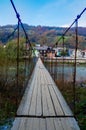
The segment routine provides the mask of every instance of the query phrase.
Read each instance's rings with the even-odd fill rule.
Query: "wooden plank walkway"
[[[28,84],[27,88],[21,102],[17,112],[18,117],[16,117],[11,130],[80,130],[76,121],[74,118],[72,113],[64,99],[59,90],[55,84],[49,73],[46,69],[42,63],[40,59],[38,59],[32,78]]]

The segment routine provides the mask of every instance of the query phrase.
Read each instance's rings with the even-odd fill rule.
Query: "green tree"
[[[40,38],[39,42],[43,47],[43,45],[47,45],[47,37],[45,36],[41,36],[41,38]]]
[[[4,66],[2,65],[5,64],[6,56],[6,50],[5,52],[6,48],[5,50],[4,46],[0,46],[0,66]]]
[[[65,51],[65,49],[61,51],[61,56],[68,56],[68,50],[66,49]]]
[[[9,60],[10,59],[15,59],[17,56],[17,46],[18,48],[17,43],[17,38],[16,40],[12,40],[7,43],[6,48],[6,54]],[[23,52],[25,48],[25,39],[23,38],[21,38],[19,44],[19,56],[22,57],[23,56]]]

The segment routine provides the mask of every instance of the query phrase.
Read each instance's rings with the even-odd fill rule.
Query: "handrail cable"
[[[16,14],[16,16],[19,22],[20,23],[23,30],[24,31],[27,42],[25,43],[29,43],[30,46],[34,53],[34,49],[31,44],[27,34],[22,22],[21,23],[20,15],[17,11],[17,10],[13,2],[13,0],[10,0]]]
[[[78,15],[77,16],[77,17],[74,21],[65,31],[55,44],[55,45],[59,45],[58,44],[61,39],[63,39],[63,52],[64,50],[64,37],[66,34],[71,28],[74,24],[76,25],[75,29],[76,37],[76,42],[75,51],[75,55],[74,60],[75,58],[74,62],[75,60],[74,65],[74,70],[73,83],[73,89],[74,95],[73,93],[74,105],[74,114],[75,116],[76,106],[76,70],[77,58],[76,60],[77,56],[78,42],[78,21],[81,17],[82,15],[86,10],[86,8],[84,8],[84,10]],[[63,87],[64,85],[64,55],[63,57]]]
[[[78,15],[77,16],[77,17],[74,21],[65,31],[55,44],[57,44],[63,37],[70,29],[79,18],[80,20],[80,18],[82,15],[86,10],[86,8],[84,8],[84,10]]]

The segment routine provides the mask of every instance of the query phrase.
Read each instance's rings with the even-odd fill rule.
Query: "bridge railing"
[[[67,28],[66,27],[62,35],[63,36],[58,36],[57,35],[58,39],[54,46],[53,45],[53,49],[56,48],[57,48],[57,52],[56,57],[52,58],[47,58],[47,61],[46,59],[42,60],[45,61],[45,64],[52,76],[55,81],[63,94],[65,97],[70,107],[74,113],[75,117],[77,114],[77,109],[78,105],[77,105],[81,96],[79,91],[82,84],[86,84],[85,74],[84,76],[84,80],[82,76],[80,79],[79,75],[80,76],[81,75],[79,71],[80,68],[79,67],[81,64],[84,65],[84,69],[86,65],[86,60],[84,46],[86,49],[85,43],[86,45],[86,40],[84,36],[86,36],[86,32],[84,32],[84,27],[83,30],[83,34],[81,37],[81,31],[79,26],[82,21],[85,21],[86,15],[86,7],[76,18],[71,25]],[[83,117],[81,117],[81,120],[83,120]],[[85,103],[83,98],[83,102]],[[78,78],[78,76],[79,77],[79,81]],[[79,108],[82,109],[84,108]],[[84,40],[84,44],[83,42]],[[81,73],[83,73],[82,71]]]
[[[37,60],[35,56],[35,53],[32,45],[29,40],[28,35],[24,27],[24,25],[21,21],[19,13],[18,13],[12,0],[11,0],[13,7],[15,11],[17,17],[18,23],[13,32],[8,36],[7,37],[7,43],[4,47],[0,48],[1,49],[2,49],[3,56],[0,54],[1,59],[0,64],[0,94],[1,98],[0,103],[2,105],[0,105],[2,109],[0,109],[0,111],[2,110],[4,114],[5,115],[0,116],[0,120],[1,120],[0,124],[4,122],[8,118],[10,118],[15,117],[18,106],[21,100],[22,96],[23,95],[29,79],[30,79],[31,74],[33,70]],[[22,36],[21,34],[22,31]],[[2,103],[1,101],[2,99]],[[1,51],[0,52],[1,53]]]
[[[24,86],[21,90],[21,92],[19,89],[19,93],[24,92],[26,84],[27,84],[28,80],[29,79],[35,64],[35,59],[34,61],[35,56],[35,52],[31,43],[30,42],[29,37],[28,39],[28,35],[20,18],[20,17],[19,13],[18,13],[16,8],[12,0],[11,1],[11,3],[15,12],[18,22],[18,27],[17,31],[18,29],[17,33],[18,37],[17,38],[17,73],[16,78],[17,82],[16,83],[18,89],[19,87],[19,83],[21,75],[20,71],[19,73],[20,67],[21,66],[20,63],[21,62],[20,58],[23,59],[24,65],[25,65],[23,69],[24,69],[24,74],[23,72],[24,76],[23,74],[24,80],[23,82]],[[23,57],[19,57],[21,56],[20,47],[20,28],[21,26],[23,33],[24,31],[25,43],[23,43],[23,46],[24,52],[22,56]]]

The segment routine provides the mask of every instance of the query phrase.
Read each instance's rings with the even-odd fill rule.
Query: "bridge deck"
[[[18,117],[16,117],[16,118],[13,125],[12,130],[79,130],[79,128],[76,121],[73,117],[73,115],[67,104],[64,99],[54,82],[50,75],[42,63],[40,59],[39,59],[37,63],[31,80],[28,85],[17,112]]]

